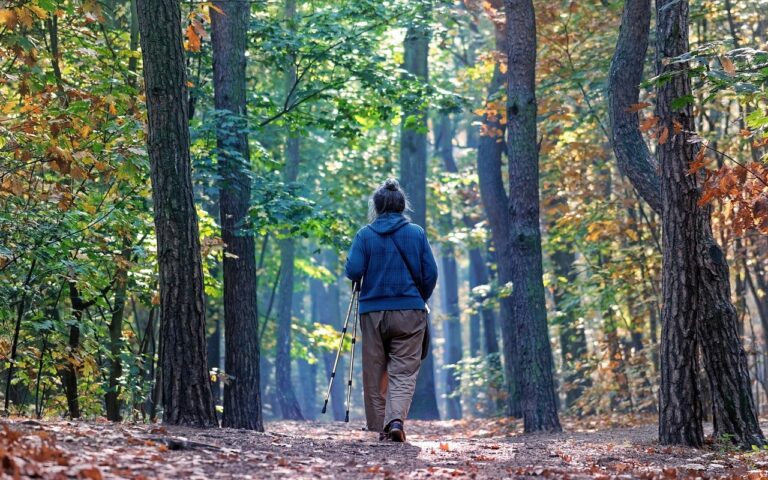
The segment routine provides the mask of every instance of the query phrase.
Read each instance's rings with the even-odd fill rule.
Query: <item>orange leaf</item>
[[[652,128],[658,123],[659,119],[658,117],[654,116],[644,119],[641,123],[639,129],[641,132],[645,132],[650,130]]]
[[[666,143],[668,139],[669,135],[669,131],[668,127],[664,127],[659,136],[659,144],[662,145]]]
[[[629,106],[631,107],[626,108],[625,111],[630,113],[634,113],[651,106],[651,103],[645,102],[639,102],[641,103],[636,103]]]
[[[218,6],[211,3],[208,4],[209,9],[211,9],[217,12],[218,14],[225,15],[224,11],[219,7]]]
[[[752,132],[748,129],[742,129],[740,132],[741,136],[746,138],[751,136],[752,134]]]
[[[676,134],[680,134],[682,132],[683,128],[682,124],[677,120],[673,120],[674,133]]]
[[[439,446],[440,450],[448,452],[449,450],[450,452],[450,448],[448,443],[443,443],[441,442]]]
[[[187,49],[191,51],[196,52],[200,51],[201,45],[201,39],[197,34],[194,27],[189,24],[186,30],[187,42]]]
[[[0,24],[4,25],[11,31],[13,31],[18,21],[18,17],[13,9],[0,9]]]
[[[736,74],[736,70],[735,66],[733,62],[730,58],[724,56],[720,58],[721,63],[726,74],[730,76],[734,76]]]

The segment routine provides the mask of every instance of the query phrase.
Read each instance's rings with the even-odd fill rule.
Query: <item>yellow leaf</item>
[[[25,27],[30,28],[34,25],[34,19],[30,11],[24,8],[16,9],[17,15],[18,23]]]
[[[505,74],[507,73],[508,67],[506,63],[507,62],[501,62],[500,61],[499,66],[500,73]]]
[[[80,129],[80,134],[82,138],[86,138],[90,133],[91,132],[91,128],[90,126],[86,124]]]
[[[27,6],[27,8],[31,10],[39,19],[43,19],[47,18],[48,13],[42,8],[40,6],[34,5]]]
[[[14,30],[14,29],[18,22],[17,16],[14,10],[10,9],[0,9],[0,23],[6,26],[10,30]]]
[[[110,115],[116,116],[117,114],[117,110],[114,104],[115,103],[110,103],[108,109]]]
[[[730,76],[734,76],[736,74],[736,70],[735,66],[733,62],[730,58],[724,56],[720,58],[724,72]]]

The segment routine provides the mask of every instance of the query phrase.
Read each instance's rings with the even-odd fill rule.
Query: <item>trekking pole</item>
[[[358,282],[353,282],[353,291],[350,303],[343,326],[336,356],[334,362],[327,390],[325,395],[323,408],[321,413],[325,414],[335,376],[347,329],[349,321],[357,295],[359,295],[359,286]]]
[[[355,302],[355,309],[351,347],[351,357],[349,369],[349,373],[347,391],[345,422],[349,422],[349,414],[351,403],[352,384],[356,341],[356,332],[359,316],[359,291],[358,296]],[[359,289],[359,283],[356,287]]]

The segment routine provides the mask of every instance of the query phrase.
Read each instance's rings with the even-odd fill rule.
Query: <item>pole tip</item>
[[[345,416],[345,420],[344,420],[347,424],[349,421],[349,411],[347,411]]]
[[[321,414],[325,414],[327,409],[327,405],[328,404],[324,405],[322,409]]]

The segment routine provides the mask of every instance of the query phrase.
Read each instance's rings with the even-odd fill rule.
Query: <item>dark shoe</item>
[[[403,422],[399,420],[392,420],[387,427],[389,439],[395,442],[405,442],[406,436],[404,431]]]

